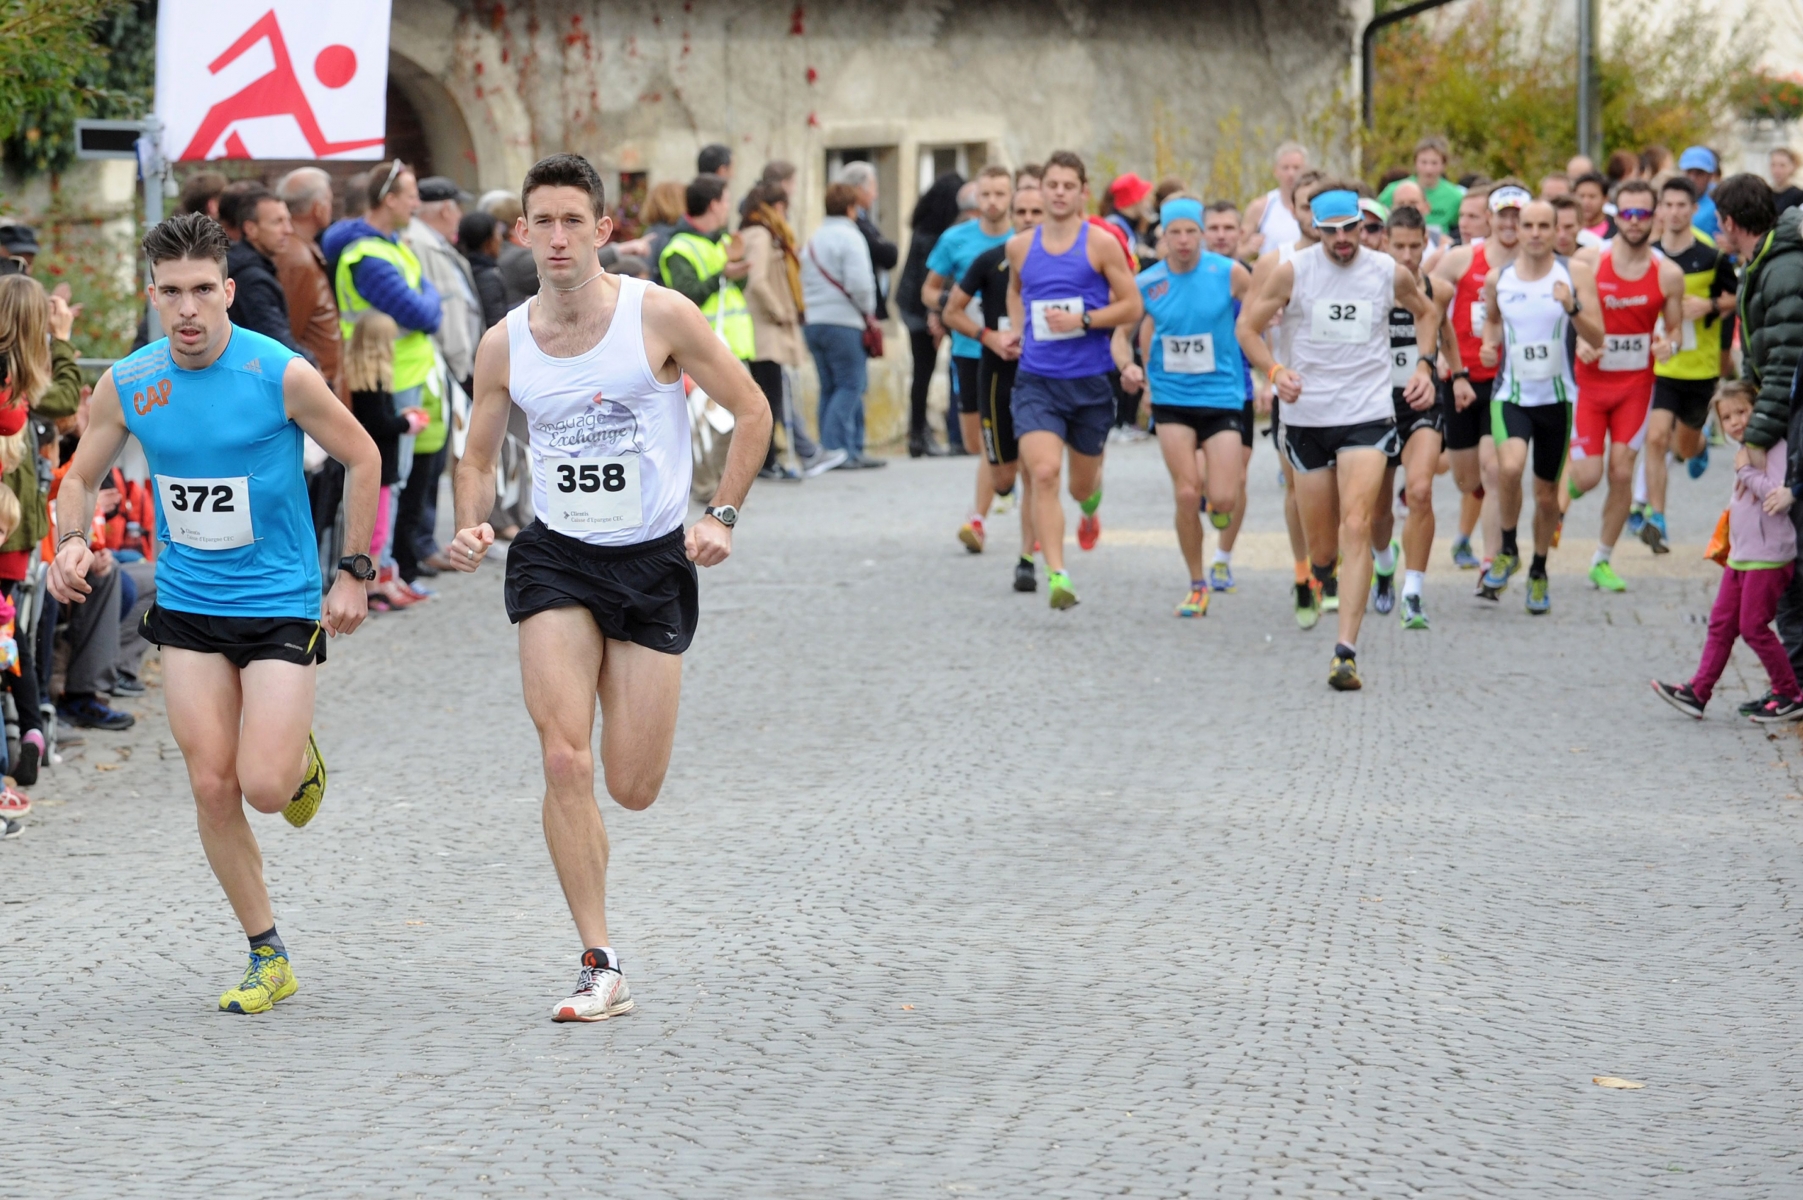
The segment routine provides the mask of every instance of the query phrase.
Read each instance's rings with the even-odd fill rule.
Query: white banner
[[[390,0],[257,0],[248,6],[224,0],[163,0],[159,7],[156,53],[156,112],[163,125],[163,152],[171,161],[225,159],[383,159],[390,14]]]

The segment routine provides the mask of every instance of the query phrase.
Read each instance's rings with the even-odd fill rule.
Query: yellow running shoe
[[[1200,587],[1192,587],[1185,600],[1176,607],[1175,615],[1181,618],[1191,618],[1205,616],[1208,608],[1209,600],[1209,592],[1206,584]]]
[[[316,815],[325,794],[327,782],[326,768],[318,749],[314,735],[310,731],[308,742],[309,767],[307,775],[291,800],[282,811],[282,816],[295,828],[303,827]]]
[[[262,946],[250,952],[248,965],[244,977],[238,986],[222,994],[218,1002],[221,1011],[243,1014],[253,1014],[268,1011],[276,1003],[294,994],[298,986],[288,957],[267,946]]]

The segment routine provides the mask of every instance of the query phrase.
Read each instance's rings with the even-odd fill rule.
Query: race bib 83
[[[1543,381],[1559,377],[1564,347],[1561,343],[1550,341],[1516,343],[1510,346],[1511,365],[1518,379],[1530,381]]]

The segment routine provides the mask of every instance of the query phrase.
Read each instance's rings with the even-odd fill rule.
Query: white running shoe
[[[590,965],[590,956],[586,953],[578,984],[573,994],[555,1005],[552,1016],[554,1021],[594,1022],[625,1014],[635,1008],[628,987],[620,971],[599,965]]]

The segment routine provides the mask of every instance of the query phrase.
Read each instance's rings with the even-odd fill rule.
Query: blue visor
[[[1163,226],[1167,227],[1177,220],[1191,220],[1200,228],[1203,224],[1203,209],[1200,201],[1192,198],[1174,198],[1166,201],[1160,208],[1160,221]]]
[[[1351,190],[1335,190],[1317,194],[1310,199],[1311,215],[1316,226],[1337,225],[1348,222],[1357,222],[1360,218],[1359,196]]]

